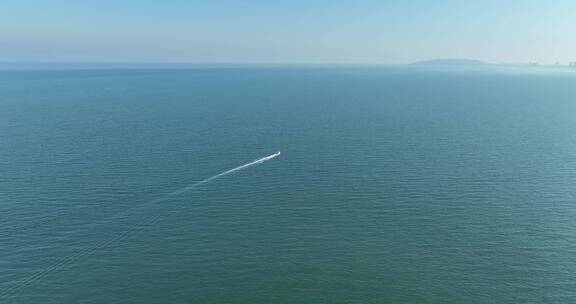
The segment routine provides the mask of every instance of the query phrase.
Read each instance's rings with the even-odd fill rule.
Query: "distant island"
[[[452,59],[438,59],[422,61],[412,63],[412,65],[423,65],[438,66],[442,65],[457,66],[468,66],[472,65],[476,66],[481,65],[489,65],[489,63],[480,60],[468,59],[463,59],[456,58]]]
[[[437,59],[414,62],[409,65],[428,66],[443,66],[447,67],[451,66],[456,67],[479,66],[489,66],[512,67],[529,67],[552,68],[565,68],[576,69],[576,61],[570,62],[566,65],[561,64],[557,62],[553,64],[541,64],[537,62],[517,63],[490,63],[483,61],[474,59],[456,58],[451,58],[447,59]]]

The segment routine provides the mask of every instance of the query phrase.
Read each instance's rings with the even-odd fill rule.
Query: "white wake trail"
[[[74,264],[80,260],[89,256],[97,252],[102,249],[122,240],[130,235],[139,231],[149,225],[156,223],[162,216],[160,212],[146,219],[139,221],[140,225],[136,225],[122,232],[113,235],[105,239],[91,247],[80,250],[75,253],[60,259],[51,265],[25,278],[17,284],[0,291],[0,301],[12,297],[16,297],[23,289],[41,281],[46,277],[52,273],[59,270],[64,267]],[[144,205],[148,205],[162,202],[174,196],[184,193],[218,178],[249,167],[255,165],[263,163],[276,157],[280,156],[280,152],[276,153],[228,170],[198,182],[176,191],[170,193],[149,202]]]
[[[255,165],[260,164],[277,157],[280,156],[280,151],[271,155],[257,159],[253,161],[234,168],[228,170],[203,180],[191,185],[184,188],[171,193],[162,198],[172,197],[172,196],[181,194],[201,185],[209,182],[216,179],[232,173],[249,167]]]
[[[4,236],[30,228],[47,223],[65,216],[71,216],[77,213],[91,209],[94,206],[83,206],[75,208],[59,211],[41,216],[37,220],[21,225],[0,229],[0,236]],[[278,152],[277,153],[261,158],[235,168],[226,171],[175,191],[164,195],[145,204],[146,205],[157,203],[169,198],[186,192],[196,187],[221,177],[257,164],[259,164],[272,159],[280,155]],[[122,213],[120,213],[115,216],[122,215]]]

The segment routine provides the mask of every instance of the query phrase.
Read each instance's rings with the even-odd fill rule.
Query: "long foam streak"
[[[17,296],[21,290],[42,280],[47,276],[56,271],[66,266],[71,265],[78,261],[95,253],[104,248],[124,239],[134,233],[149,225],[156,223],[160,218],[161,214],[156,214],[150,217],[145,221],[139,221],[144,225],[137,225],[121,233],[112,236],[98,243],[94,246],[77,252],[61,259],[40,271],[34,273],[23,280],[17,285],[8,288],[0,292],[0,300],[13,296]],[[162,202],[172,197],[186,192],[216,179],[232,173],[255,165],[260,164],[279,156],[279,151],[277,153],[264,157],[231,169],[218,174],[198,182],[176,191],[170,193],[149,202],[149,204]]]
[[[184,188],[176,191],[167,195],[167,197],[181,194],[192,189],[201,185],[209,182],[216,179],[232,173],[249,167],[255,165],[260,164],[279,156],[281,154],[277,152],[277,153],[264,157],[242,165],[226,171],[213,176],[191,185]]]
[[[67,210],[59,211],[40,217],[35,221],[18,226],[14,226],[2,229],[0,229],[0,236],[4,236],[30,228],[47,223],[56,219],[66,216],[72,215],[75,213],[91,209],[94,206],[85,206]],[[226,171],[201,181],[177,190],[171,193],[162,196],[148,203],[156,203],[164,200],[170,197],[184,193],[196,187],[221,177],[248,167],[254,165],[259,164],[272,159],[280,155],[279,152],[256,160],[251,162]]]

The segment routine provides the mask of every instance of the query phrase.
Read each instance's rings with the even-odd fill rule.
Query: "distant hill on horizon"
[[[474,66],[483,65],[489,65],[489,63],[480,60],[470,59],[453,58],[451,59],[439,59],[420,61],[412,63],[412,65],[446,65],[457,66],[476,65]]]

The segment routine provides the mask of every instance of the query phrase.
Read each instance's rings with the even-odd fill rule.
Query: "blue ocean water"
[[[576,303],[576,73],[534,68],[433,68],[390,66],[245,66],[178,69],[26,70],[0,71],[0,303],[517,303]],[[281,156],[213,180],[176,196],[164,197],[192,184],[280,150]]]

